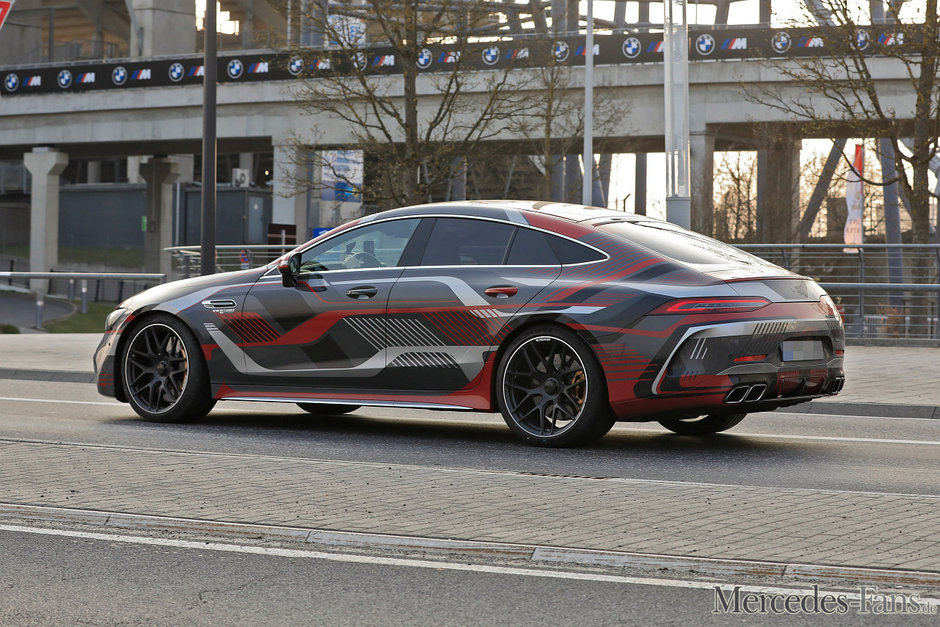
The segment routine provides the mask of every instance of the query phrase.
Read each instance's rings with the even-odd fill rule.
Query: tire
[[[526,330],[512,340],[503,352],[497,371],[496,390],[497,403],[505,421],[513,432],[529,443],[549,447],[580,446],[597,440],[608,432],[615,421],[609,402],[604,374],[589,346],[573,332],[561,326],[540,325]]]
[[[170,423],[200,419],[208,413],[216,402],[211,396],[207,367],[199,345],[189,328],[181,320],[166,314],[157,314],[148,317],[130,330],[129,338],[123,347],[120,359],[123,388],[128,401],[136,413],[148,421]]]
[[[352,412],[360,408],[362,406],[354,405],[326,404],[311,403],[297,403],[298,407],[311,414],[316,415],[340,415]]]
[[[664,427],[680,435],[709,435],[727,430],[738,424],[746,417],[747,413],[731,413],[729,414],[711,414],[690,419],[670,420],[663,420],[657,421]]]

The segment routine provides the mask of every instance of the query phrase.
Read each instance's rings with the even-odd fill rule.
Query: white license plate
[[[817,361],[825,359],[825,350],[822,341],[818,340],[792,340],[782,342],[780,348],[782,361],[786,362],[795,361],[806,361],[813,360]]]

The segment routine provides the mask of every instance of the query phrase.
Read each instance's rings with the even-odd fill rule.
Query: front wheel
[[[724,431],[733,427],[739,423],[746,417],[747,413],[730,413],[728,414],[711,414],[688,419],[670,420],[663,420],[657,421],[664,427],[678,434],[685,435],[708,435]]]
[[[210,392],[207,368],[198,343],[189,329],[177,318],[164,314],[159,314],[147,318],[143,323],[131,330],[130,338],[123,348],[120,361],[123,387],[128,401],[137,414],[149,421],[162,422],[180,422],[204,417],[215,404]]]
[[[504,419],[511,430],[528,442],[538,445],[556,447],[583,445],[600,438],[609,431],[616,419],[609,405],[605,378],[589,346],[574,333],[565,328],[556,326],[538,326],[523,332],[508,345],[499,363],[496,384],[497,402]]]

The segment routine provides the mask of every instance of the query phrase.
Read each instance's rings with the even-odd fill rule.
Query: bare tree
[[[555,180],[561,175],[559,166],[569,154],[581,154],[584,129],[584,88],[573,80],[571,67],[555,61],[554,57],[549,57],[547,63],[528,71],[526,79],[515,87],[526,91],[527,97],[522,105],[516,108],[508,128],[515,134],[527,139],[527,152],[535,155],[535,161],[542,175],[537,194],[543,198],[551,198],[553,188],[564,188],[564,181]],[[602,90],[595,90],[593,129],[596,137],[606,137],[614,134],[629,135],[628,129],[616,128],[616,122],[623,119],[623,106]],[[580,190],[563,189],[563,195],[569,200],[580,202]],[[595,140],[594,153],[604,153],[604,142]],[[551,40],[543,40],[540,45],[546,49],[551,45]],[[584,175],[596,177],[598,172],[585,171]]]
[[[323,35],[323,48],[295,47],[290,52],[307,69],[295,92],[296,100],[313,121],[309,129],[296,133],[295,144],[301,148],[316,144],[324,134],[323,124],[344,124],[355,141],[342,147],[361,150],[365,154],[368,184],[361,190],[359,181],[345,181],[346,186],[365,194],[365,202],[383,207],[426,201],[431,190],[443,184],[483,150],[483,145],[506,129],[510,113],[518,106],[521,96],[508,65],[499,70],[477,68],[474,63],[491,44],[478,41],[473,35],[491,28],[496,20],[492,4],[482,0],[444,0],[430,4],[399,0],[368,0],[329,4],[329,16],[320,4],[306,17],[308,27]],[[298,150],[298,159],[314,167],[333,167],[321,153]],[[297,190],[310,186],[310,182],[300,176],[291,181]],[[437,71],[425,72],[433,57]]]
[[[902,196],[906,198],[912,218],[913,243],[928,243],[930,235],[930,200],[932,193],[928,186],[930,163],[937,150],[937,138],[940,133],[940,102],[937,78],[940,49],[937,1],[924,2],[914,20],[898,20],[898,9],[903,2],[890,1],[886,21],[891,28],[876,42],[872,24],[860,23],[855,10],[856,3],[849,0],[811,0],[806,15],[820,22],[811,34],[824,42],[825,55],[798,57],[774,63],[773,70],[807,88],[803,97],[790,97],[780,88],[766,88],[750,94],[752,99],[781,111],[816,131],[829,131],[837,127],[849,136],[886,138],[896,174],[876,180],[866,176],[866,183],[880,185],[899,183]],[[879,73],[886,70],[906,83],[899,101],[896,85],[887,86]],[[883,6],[881,0],[870,0],[876,12]],[[821,98],[829,107],[818,107]]]

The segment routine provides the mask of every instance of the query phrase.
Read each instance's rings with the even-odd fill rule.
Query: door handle
[[[348,297],[360,300],[371,298],[377,294],[377,288],[370,286],[360,286],[349,290],[346,294]]]
[[[518,288],[514,286],[493,286],[484,290],[484,293],[488,296],[499,298],[508,298],[515,295],[518,291]]]

